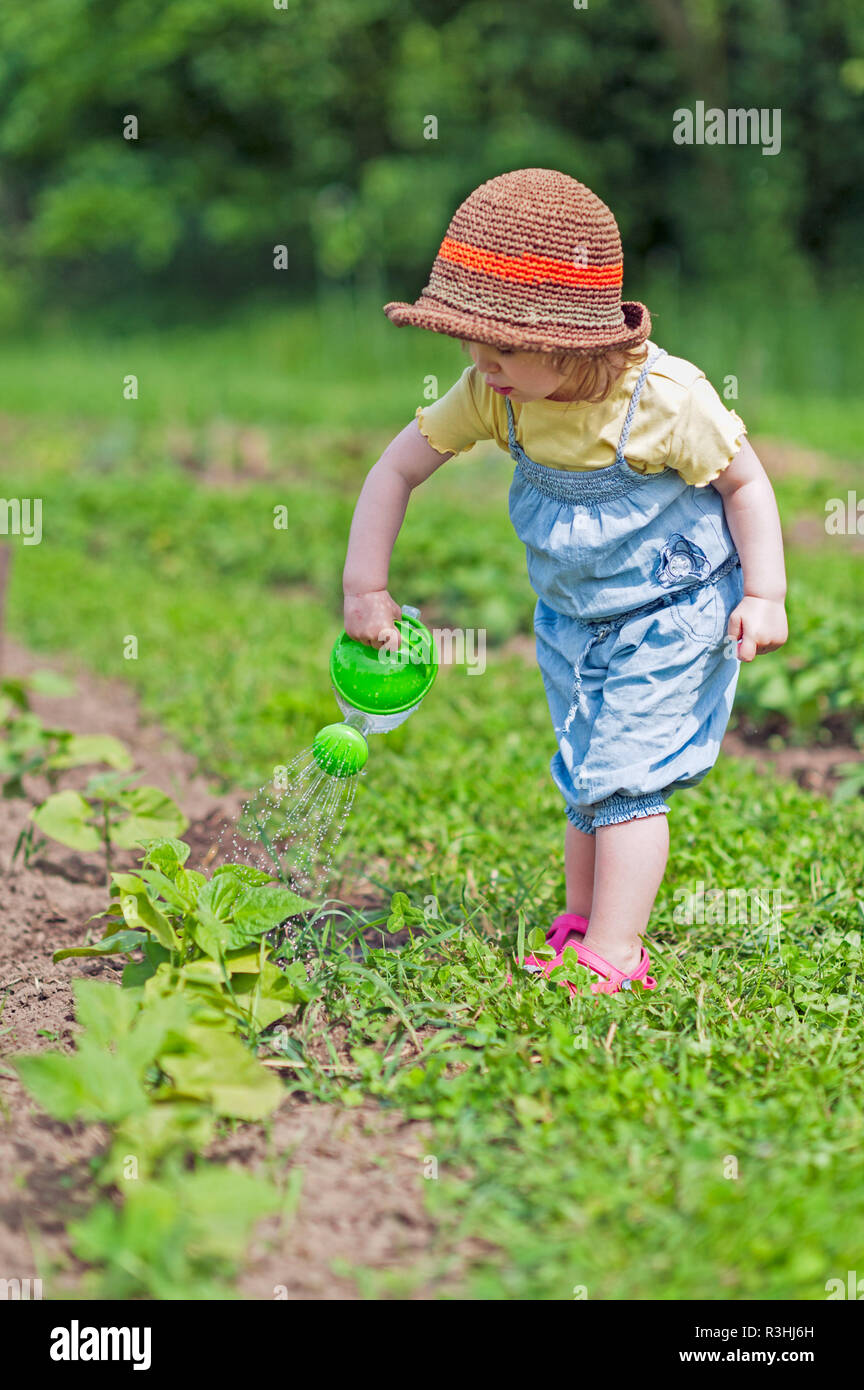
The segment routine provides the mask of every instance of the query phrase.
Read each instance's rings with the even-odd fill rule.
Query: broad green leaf
[[[81,1042],[121,1054],[140,1076],[164,1047],[177,1044],[181,1040],[190,1016],[190,1006],[182,994],[170,994],[142,1003],[141,997],[112,985],[89,980],[77,980],[73,987],[76,1000],[76,1018],[87,1031]]]
[[[261,966],[261,955],[258,941],[230,951],[226,953],[225,964],[229,974],[240,973],[258,973]]]
[[[220,961],[229,943],[230,935],[230,924],[221,921],[207,909],[203,909],[196,917],[187,924],[187,936],[190,935],[199,948],[214,961]]]
[[[31,812],[31,818],[42,832],[58,842],[75,849],[85,851],[98,850],[102,843],[100,833],[90,822],[92,811],[86,800],[76,792],[68,790],[50,795],[45,802]]]
[[[295,961],[282,968],[280,973],[290,982],[297,996],[299,1002],[307,1002],[316,995],[319,987],[307,978],[306,967],[302,961]]]
[[[146,1271],[145,1277],[152,1278],[151,1267],[158,1269],[165,1263],[166,1249],[179,1240],[188,1242],[191,1232],[184,1218],[181,1198],[177,1192],[152,1182],[144,1181],[126,1183],[126,1199],[120,1208],[106,1201],[96,1203],[82,1220],[70,1222],[68,1229],[72,1246],[78,1257],[92,1264],[106,1264],[111,1269],[123,1273],[129,1269]]]
[[[294,1183],[283,1193],[268,1181],[237,1167],[205,1163],[192,1173],[183,1175],[179,1180],[178,1189],[186,1213],[196,1225],[196,1247],[207,1250],[213,1257],[221,1259],[236,1259],[242,1256],[248,1244],[252,1226],[263,1217],[278,1214],[287,1215],[296,1205],[300,1189],[299,1181]]]
[[[134,989],[142,987],[155,973],[160,964],[170,959],[170,952],[160,945],[152,937],[147,937],[143,946],[144,959],[139,962],[130,963],[125,966],[121,979],[121,987],[125,989]]]
[[[125,872],[111,872],[111,884],[115,886],[124,894],[137,895],[145,891],[145,885],[143,879],[137,874]]]
[[[130,927],[137,928],[143,927],[152,933],[163,947],[169,950],[176,950],[179,946],[179,942],[171,922],[151,901],[142,883],[142,891],[138,893],[121,893],[120,905],[125,920]]]
[[[290,1181],[284,1193],[265,1180],[239,1169],[203,1163],[195,1172],[179,1174],[168,1183],[149,1179],[123,1184],[125,1200],[120,1208],[106,1201],[96,1203],[83,1220],[70,1223],[69,1234],[75,1253],[88,1263],[107,1267],[112,1289],[127,1298],[142,1290],[159,1299],[183,1299],[193,1287],[197,1298],[225,1298],[224,1286],[208,1282],[202,1273],[215,1263],[223,1277],[230,1275],[251,1241],[256,1223],[265,1216],[290,1214],[299,1199],[300,1181]]]
[[[89,946],[62,949],[55,952],[52,958],[55,963],[67,958],[102,957],[127,953],[145,944],[149,938],[145,932],[133,930],[120,930],[114,932],[97,943]]]
[[[17,708],[24,710],[29,709],[29,700],[27,690],[27,682],[19,678],[6,677],[0,684],[0,690],[11,699]]]
[[[118,1044],[118,1049],[142,1072],[167,1048],[174,1049],[181,1046],[194,1009],[193,1003],[180,993],[169,993],[153,999],[146,999],[134,1017],[131,1029]],[[126,994],[127,998],[136,999],[132,994]],[[125,991],[115,991],[121,994]]]
[[[223,986],[203,983],[188,986],[182,971],[171,965],[165,963],[158,966],[153,976],[145,982],[143,989],[144,1004],[148,1010],[159,1001],[182,998],[187,1009],[189,1022],[206,1029],[234,1031],[224,1009],[225,991]],[[184,1024],[182,1030],[166,1043],[165,1051],[173,1053],[187,1051],[188,1043],[185,1036],[189,1028]]]
[[[137,1180],[150,1178],[158,1160],[173,1150],[179,1150],[181,1155],[190,1152],[203,1152],[212,1140],[216,1119],[205,1106],[195,1102],[163,1102],[149,1105],[146,1111],[125,1120],[115,1133],[104,1177],[120,1186],[128,1176],[125,1167],[131,1154],[137,1159]]]
[[[213,872],[213,877],[224,874],[231,874],[247,886],[254,887],[272,883],[274,879],[274,875],[247,865],[237,864],[225,864],[216,868]]]
[[[196,987],[202,985],[207,987],[208,998],[214,999],[211,990],[223,991],[225,976],[221,962],[210,958],[201,958],[186,963],[181,969],[180,973],[184,982]],[[221,997],[219,1003],[221,1008],[222,1004]]]
[[[174,875],[177,869],[185,864],[191,851],[190,846],[180,839],[165,837],[157,837],[144,843],[145,861],[151,864],[157,869],[170,877]]]
[[[260,950],[257,942],[251,946],[247,946],[225,953],[223,960],[219,961],[211,959],[188,962],[181,968],[181,974],[191,979],[212,980],[221,984],[224,979],[223,968],[230,975],[241,973],[257,973],[260,966]]]
[[[140,1007],[136,999],[118,989],[115,985],[88,979],[79,979],[72,982],[76,1005],[75,1012],[77,1022],[88,1031],[89,1040],[106,1048],[110,1047],[128,1032]]]
[[[199,890],[195,910],[209,910],[224,923],[230,920],[235,901],[242,892],[242,884],[233,876],[214,877]]]
[[[191,1025],[186,1034],[187,1050],[181,1053],[165,1054],[160,1057],[160,1064],[173,1083],[173,1094],[178,1097],[190,1097],[208,1101],[220,1115],[253,1121],[262,1119],[278,1106],[284,1095],[280,1081],[272,1072],[264,1068],[237,1037],[228,1032]]]
[[[142,961],[130,962],[124,967],[121,978],[121,988],[131,990],[140,989],[155,972],[155,967],[147,960]]]
[[[36,714],[28,712],[16,718],[8,737],[8,746],[17,753],[23,752],[38,747],[44,753],[52,736],[51,732],[44,728],[42,722]]]
[[[129,770],[132,766],[132,759],[130,753],[121,741],[109,735],[87,734],[73,734],[64,740],[61,749],[46,760],[46,766],[55,769],[65,769],[93,763],[104,763],[118,770]]]
[[[230,919],[234,901],[241,890],[241,884],[232,876],[223,876],[204,883],[199,891],[194,911],[194,917],[189,927],[195,941],[204,952],[215,960],[219,960],[232,942]]]
[[[194,1009],[195,1023],[205,1027],[222,1028],[229,1032],[237,1032],[234,1021],[227,1011],[230,997],[221,979],[217,979],[203,971],[198,975],[197,967],[209,964],[213,969],[217,968],[214,961],[197,961],[192,968],[192,975],[183,977],[186,998]],[[178,1044],[171,1050],[183,1051],[182,1045]]]
[[[181,833],[188,826],[188,820],[173,800],[157,788],[150,786],[143,786],[118,792],[117,800],[127,815],[112,831],[112,838],[115,844],[122,848],[131,848],[153,838],[172,837]]]
[[[40,668],[30,673],[25,682],[26,686],[35,693],[46,696],[57,697],[68,697],[76,692],[76,684],[72,679],[56,671],[46,668]]]
[[[238,898],[234,910],[234,924],[231,936],[231,944],[239,946],[256,936],[271,930],[293,915],[314,910],[314,905],[296,894],[276,885],[245,889]]]
[[[115,1122],[146,1109],[149,1102],[139,1079],[137,1068],[125,1056],[107,1051],[101,1046],[88,1041],[85,1034],[74,1054],[49,1053],[12,1059],[12,1063],[25,1087],[48,1113],[63,1121]]]
[[[162,896],[170,905],[185,913],[193,908],[197,896],[197,887],[190,893],[184,893],[178,888],[173,880],[159,869],[140,869],[141,878],[155,891],[157,896]]]
[[[539,927],[531,930],[528,934],[525,943],[529,953],[542,960],[550,960],[554,958],[554,952],[547,942],[546,933]]]
[[[179,892],[190,902],[194,902],[200,889],[207,881],[206,876],[197,870],[188,870],[184,868],[179,868],[175,876],[175,884]]]
[[[242,1017],[259,1030],[266,1028],[283,1016],[293,1007],[307,1000],[307,993],[271,962],[265,962],[260,974],[238,974],[232,977],[233,992],[242,1010]],[[235,1006],[230,1002],[225,1005],[229,1013],[235,1011]]]

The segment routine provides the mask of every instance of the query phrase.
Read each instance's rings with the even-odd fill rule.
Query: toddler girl
[[[529,579],[537,595],[534,623],[538,658],[558,744],[550,769],[566,805],[566,911],[548,930],[553,961],[527,960],[528,968],[551,970],[568,944],[591,974],[595,991],[655,985],[641,941],[668,858],[667,800],[674,790],[697,784],[715,763],[732,706],[740,662],[780,647],[787,638],[782,540],[774,493],[738,416],[724,406],[699,369],[652,343],[649,311],[639,303],[621,302],[622,255],[617,223],[608,207],[584,185],[555,170],[523,169],[489,180],[458,207],[438,252],[428,285],[415,304],[389,303],[384,310],[395,325],[411,324],[460,338],[473,361],[442,399],[427,407],[391,442],[366,479],[355,509],[343,579],[345,630],[370,645],[394,645],[400,608],[387,592],[389,561],[411,491],[454,455],[492,438],[516,460],[510,495],[510,518],[526,549]]]

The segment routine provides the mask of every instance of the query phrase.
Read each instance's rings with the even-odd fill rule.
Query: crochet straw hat
[[[390,302],[383,309],[395,326],[414,325],[444,334],[499,347],[540,351],[591,351],[617,345],[636,346],[648,337],[652,325],[648,311],[641,303],[621,301],[623,262],[619,231],[611,210],[586,186],[559,171],[532,167],[503,174],[480,185],[456,210],[432,267],[428,285],[414,303]]]

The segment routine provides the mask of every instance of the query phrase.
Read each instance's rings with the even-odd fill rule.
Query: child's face
[[[489,386],[498,393],[520,403],[547,398],[568,399],[566,393],[556,397],[566,377],[549,366],[540,353],[496,348],[470,340],[466,345],[475,364]]]

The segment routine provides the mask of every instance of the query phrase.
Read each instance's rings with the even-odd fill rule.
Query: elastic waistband
[[[601,468],[579,471],[564,470],[540,464],[529,458],[517,447],[518,452],[510,451],[517,464],[517,471],[527,483],[548,498],[564,503],[576,503],[594,500],[607,500],[624,495],[638,487],[655,482],[667,474],[668,470],[650,474],[642,474],[633,469],[620,457],[612,464]]]
[[[665,594],[658,598],[631,610],[603,619],[590,620],[578,619],[581,624],[589,629],[608,630],[616,630],[629,620],[668,607],[684,598],[693,592],[718,582],[733,570],[740,565],[740,558],[737,552],[732,552],[718,567],[702,580]]]

